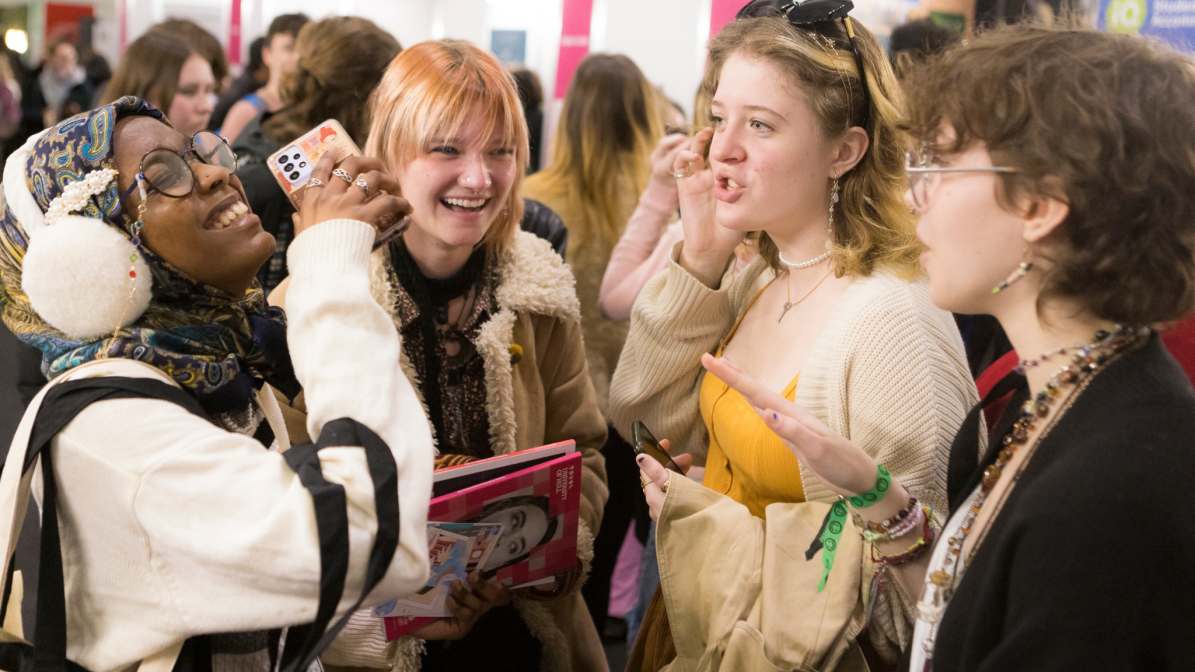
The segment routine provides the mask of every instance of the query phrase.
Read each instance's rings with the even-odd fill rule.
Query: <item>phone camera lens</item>
[[[293,159],[294,161],[298,161],[301,157],[301,155],[300,153],[296,151],[296,152]]]
[[[300,168],[305,168],[307,165],[307,163],[305,162],[300,162],[299,165]]]
[[[300,173],[297,171],[290,173],[290,179],[292,182],[297,181],[300,177]]]
[[[289,172],[293,170],[294,168],[293,164],[289,163],[286,163],[283,168],[285,172]]]

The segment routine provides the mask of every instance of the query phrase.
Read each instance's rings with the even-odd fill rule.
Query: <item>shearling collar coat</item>
[[[608,495],[604,459],[600,451],[606,440],[607,427],[598,406],[588,370],[580,322],[580,308],[571,271],[545,241],[523,231],[516,231],[513,244],[498,262],[496,297],[498,309],[482,326],[475,344],[484,361],[488,420],[493,450],[496,456],[572,438],[582,456],[581,503],[577,554],[582,563],[582,581],[564,596],[546,602],[515,596],[517,607],[533,635],[544,644],[540,670],[553,672],[606,671],[607,667],[601,643],[579,591],[593,555],[593,543]],[[332,672],[339,666],[378,668],[388,664],[395,671],[419,670],[423,646],[421,641],[405,637],[385,647],[385,660],[367,661],[333,647],[324,656],[325,667]],[[401,325],[394,298],[394,278],[386,253],[375,253],[371,267],[371,289],[376,300],[390,314],[397,327]],[[400,363],[419,393],[420,383],[405,352]],[[376,620],[354,618],[345,631],[350,638],[355,625],[377,629]],[[358,640],[353,643],[358,652],[370,647]]]

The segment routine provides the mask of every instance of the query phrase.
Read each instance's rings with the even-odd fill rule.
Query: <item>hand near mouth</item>
[[[296,236],[319,223],[335,219],[351,219],[368,223],[381,231],[386,229],[385,225],[400,220],[411,212],[412,208],[406,199],[392,195],[401,192],[397,180],[383,170],[380,160],[368,157],[349,157],[339,166],[353,179],[347,180],[332,174],[336,167],[334,155],[328,152],[317,164],[311,176],[323,186],[309,186],[298,212],[294,216]],[[368,185],[368,191],[355,183],[363,178]]]
[[[696,134],[687,150],[679,153],[674,164],[678,189],[684,240],[679,264],[708,287],[716,287],[736,246],[744,239],[746,233],[725,228],[716,222],[717,200],[715,196],[716,179],[704,156],[714,134],[714,128],[706,128]]]

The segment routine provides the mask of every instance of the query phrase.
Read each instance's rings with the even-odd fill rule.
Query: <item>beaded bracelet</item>
[[[906,521],[909,516],[917,510],[918,506],[918,499],[914,496],[910,496],[908,503],[899,512],[888,518],[878,523],[866,521],[854,511],[856,525],[862,529],[866,529],[878,533],[889,533],[893,527],[897,526]]]
[[[895,555],[885,555],[876,551],[876,546],[872,544],[872,560],[877,563],[892,567],[900,566],[916,560],[927,550],[931,547],[935,536],[930,520],[928,514],[925,518],[923,536],[902,553]]]
[[[905,517],[893,527],[882,531],[876,531],[870,528],[861,530],[861,536],[866,542],[889,541],[897,539],[920,527],[930,512],[930,506],[922,505],[913,509],[913,514]]]

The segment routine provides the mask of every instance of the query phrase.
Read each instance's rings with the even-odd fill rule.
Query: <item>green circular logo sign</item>
[[[1147,11],[1145,0],[1111,0],[1105,14],[1107,29],[1111,32],[1134,34],[1138,33],[1145,23]]]

